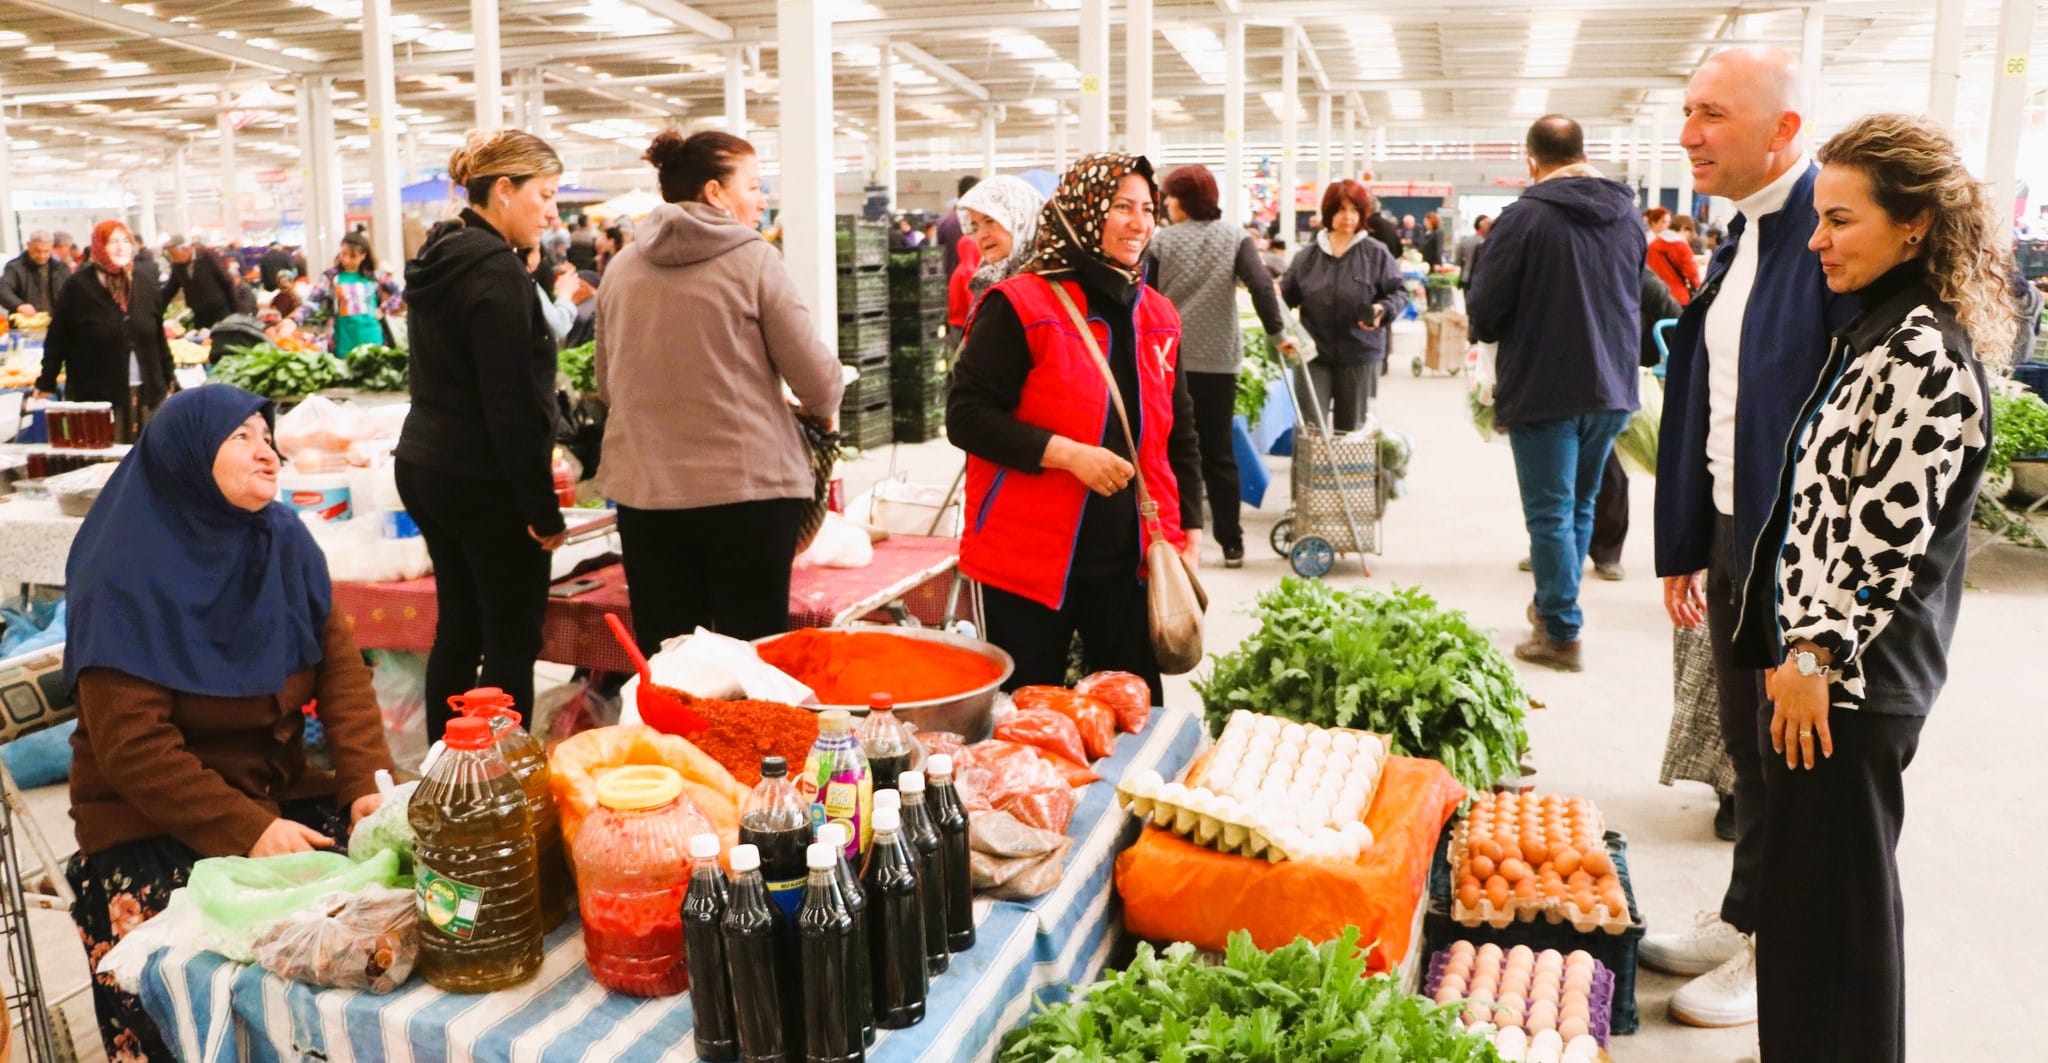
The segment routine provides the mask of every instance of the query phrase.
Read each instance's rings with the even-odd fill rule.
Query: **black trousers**
[[[1379,368],[1371,364],[1334,366],[1322,360],[1309,363],[1306,370],[1307,382],[1303,383],[1298,374],[1296,383],[1304,409],[1321,409],[1328,414],[1332,430],[1340,434],[1350,432],[1363,424],[1369,410],[1371,399],[1376,396]],[[1309,407],[1307,386],[1313,384],[1315,407]],[[1305,424],[1296,431],[1311,430]]]
[[[663,641],[702,627],[736,639],[750,640],[788,630],[790,571],[797,552],[797,535],[808,505],[805,499],[773,499],[677,510],[651,510],[617,506],[617,518],[636,640],[644,653],[656,653]]]
[[[523,719],[530,720],[534,694],[534,666],[541,650],[551,558],[529,534],[527,521],[510,502],[500,481],[442,473],[399,460],[395,464],[396,486],[408,512],[423,535],[434,567],[438,616],[426,674],[428,741],[439,741],[452,714],[447,699],[479,686],[498,687],[511,696]]]
[[[1761,890],[1765,804],[1763,750],[1769,750],[1769,713],[1761,672],[1735,666],[1733,636],[1738,614],[1739,573],[1746,564],[1749,545],[1736,542],[1732,517],[1717,516],[1705,591],[1723,737],[1735,775],[1734,803],[1737,834],[1730,881],[1721,909],[1722,919],[1745,933],[1756,932]]]
[[[1914,756],[1924,718],[1837,710],[1828,719],[1836,753],[1811,769],[1788,770],[1782,756],[1766,757],[1767,788],[1762,883],[1768,901],[1759,908],[1758,944],[1759,1043],[1765,1063],[1903,1063],[1905,1057],[1904,914],[1895,854],[1904,815],[1902,773]]]
[[[1059,611],[991,586],[982,587],[986,639],[1010,653],[1017,667],[1005,688],[1010,691],[1025,685],[1066,685],[1069,648],[1077,632],[1082,642],[1083,675],[1104,670],[1128,671],[1146,679],[1155,705],[1164,704],[1161,674],[1150,639],[1146,584],[1136,577],[1086,579],[1077,574],[1070,581],[1066,602]]]
[[[1592,536],[1589,555],[1594,564],[1614,564],[1620,561],[1629,527],[1628,486],[1626,474],[1617,455],[1611,449],[1597,496]]]
[[[1239,476],[1234,450],[1234,413],[1236,398],[1236,375],[1189,371],[1187,381],[1193,405],[1201,458],[1201,468],[1209,511],[1211,532],[1219,545],[1228,548],[1242,548],[1243,542],[1240,514],[1240,493]]]

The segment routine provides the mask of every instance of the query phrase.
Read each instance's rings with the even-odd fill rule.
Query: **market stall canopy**
[[[621,218],[639,219],[664,202],[657,194],[641,190],[635,190],[621,194],[603,202],[589,206],[583,212],[592,217],[607,220]]]
[[[430,179],[403,186],[401,193],[401,203],[408,205],[443,203],[457,203],[462,201],[461,195],[450,181],[444,177]],[[372,202],[369,196],[349,200],[348,206],[352,208],[368,208]]]

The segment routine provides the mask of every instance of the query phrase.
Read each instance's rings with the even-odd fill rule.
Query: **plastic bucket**
[[[279,476],[280,498],[293,510],[302,514],[309,513],[324,521],[346,521],[352,518],[351,496],[346,473],[305,474],[282,471]]]

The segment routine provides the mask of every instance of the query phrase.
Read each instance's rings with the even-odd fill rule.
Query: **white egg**
[[[1133,774],[1132,783],[1140,784],[1150,789],[1156,789],[1164,784],[1164,780],[1160,773],[1152,769],[1145,769]]]
[[[1333,774],[1346,775],[1352,770],[1353,761],[1350,755],[1333,749],[1326,753],[1324,760],[1325,770]]]
[[[1215,797],[1207,789],[1196,788],[1190,790],[1183,804],[1188,809],[1202,815],[1213,815]]]
[[[1337,731],[1331,735],[1331,745],[1333,749],[1348,754],[1352,753],[1358,746],[1358,739],[1354,733],[1347,731]]]
[[[1327,755],[1325,751],[1310,744],[1299,756],[1299,763],[1305,767],[1319,770],[1327,763]]]
[[[1188,788],[1180,783],[1168,783],[1161,787],[1157,795],[1158,800],[1176,804],[1184,803],[1189,793]]]
[[[1243,804],[1231,795],[1221,795],[1216,799],[1214,815],[1222,819],[1235,823],[1242,823],[1245,816],[1245,808]]]
[[[1279,733],[1282,741],[1289,744],[1300,745],[1306,740],[1306,729],[1298,723],[1288,723],[1281,728]]]
[[[1368,753],[1375,759],[1383,758],[1386,752],[1383,741],[1376,735],[1366,734],[1359,737],[1357,741],[1358,747],[1361,751]]]
[[[1326,750],[1331,747],[1331,734],[1322,728],[1312,727],[1307,730],[1306,744],[1307,748]]]
[[[1354,800],[1347,797],[1343,799],[1336,811],[1339,817],[1348,822],[1360,822],[1367,808],[1362,800]]]
[[[1532,1063],[1539,1051],[1547,1052],[1554,1063],[1564,1050],[1561,1036],[1554,1030],[1543,1030],[1532,1035],[1530,1046]]]
[[[1274,760],[1279,763],[1293,764],[1298,763],[1301,755],[1301,750],[1297,745],[1283,744],[1274,750]]]
[[[1261,736],[1276,736],[1280,734],[1282,729],[1281,721],[1275,718],[1267,716],[1261,716],[1256,719],[1254,733]]]
[[[1251,799],[1259,793],[1259,785],[1256,779],[1241,775],[1235,779],[1230,789],[1231,795],[1241,800]]]
[[[1493,1045],[1504,1063],[1524,1063],[1528,1046],[1527,1036],[1524,1030],[1518,1027],[1507,1027],[1496,1032],[1492,1038]]]
[[[1589,1034],[1581,1034],[1566,1045],[1562,1055],[1563,1063],[1592,1063],[1599,1058],[1600,1049],[1597,1040]]]

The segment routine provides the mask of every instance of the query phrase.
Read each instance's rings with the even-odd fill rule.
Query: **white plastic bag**
[[[321,521],[309,514],[302,514],[302,518],[326,557],[331,579],[337,582],[381,582],[417,579],[432,571],[424,537],[417,536],[404,539],[385,538],[382,520]]]
[[[926,536],[957,537],[961,529],[961,504],[958,498],[948,499],[950,485],[910,482],[906,479],[886,479],[877,483],[871,491],[858,497],[847,509],[852,518],[894,534]]]
[[[99,961],[96,973],[111,976],[120,990],[130,994],[139,994],[141,979],[150,958],[158,949],[170,947],[190,947],[199,938],[202,928],[201,914],[186,888],[178,888],[171,893],[162,911],[122,937]]]
[[[873,545],[869,535],[865,530],[835,513],[827,512],[819,530],[804,551],[793,562],[798,567],[859,568],[868,566],[873,561]]]
[[[318,450],[345,455],[356,441],[368,437],[368,429],[361,411],[352,405],[336,402],[314,394],[277,420],[275,434],[278,451],[287,458],[294,458],[303,450]]]
[[[746,698],[799,706],[816,700],[813,690],[761,660],[751,644],[699,628],[694,634],[673,639],[649,659],[650,671],[656,683],[704,698]],[[639,677],[629,678],[621,690],[620,723],[640,723],[637,701]]]

